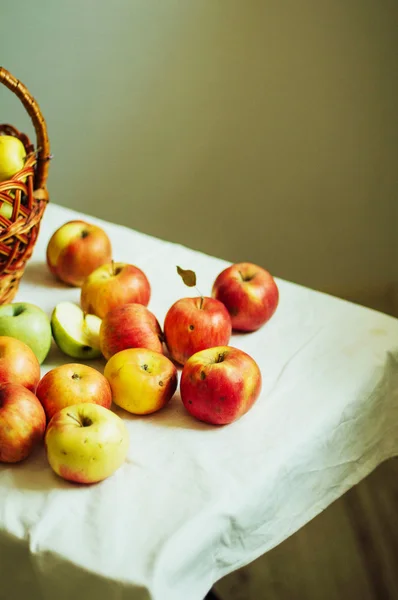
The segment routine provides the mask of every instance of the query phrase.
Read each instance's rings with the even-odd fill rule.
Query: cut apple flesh
[[[69,356],[76,358],[96,358],[101,356],[99,345],[99,331],[101,323],[101,319],[94,315],[85,315],[79,306],[71,302],[61,302],[55,308],[52,315],[51,322],[54,340],[62,351]]]
[[[98,349],[100,348],[99,334],[102,320],[95,315],[89,314],[83,315],[83,332],[89,341],[92,347]]]

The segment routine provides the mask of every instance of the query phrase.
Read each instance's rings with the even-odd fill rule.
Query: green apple
[[[0,215],[8,219],[10,219],[12,215],[13,209],[12,205],[7,203],[8,202],[3,202],[3,203],[0,208]]]
[[[71,302],[64,301],[58,304],[52,313],[51,322],[52,333],[57,346],[68,356],[79,359],[93,359],[101,356],[99,340],[99,332],[101,324],[101,319],[95,315],[85,314],[79,306]]]
[[[19,171],[24,167],[26,154],[25,147],[19,139],[13,136],[0,135],[0,182],[7,180],[14,176]]]
[[[40,364],[44,361],[49,351],[51,344],[51,327],[50,322],[45,312],[37,306],[29,303],[13,303],[0,306],[0,336],[7,336],[18,339],[28,345],[36,356]]]

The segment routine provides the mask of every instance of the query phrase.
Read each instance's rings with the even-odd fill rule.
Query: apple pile
[[[110,386],[106,378],[94,368],[80,364],[63,365],[50,371],[41,379],[40,364],[35,354],[27,344],[13,337],[0,336],[0,462],[15,463],[26,459],[38,445],[44,441],[49,463],[55,473],[68,480],[81,483],[96,483],[113,474],[123,463],[127,454],[129,443],[128,433],[123,420],[111,411],[112,398]]]
[[[215,278],[211,295],[180,298],[167,311],[162,329],[157,317],[148,309],[151,293],[151,286],[145,273],[135,265],[113,261],[111,241],[99,226],[76,220],[66,223],[54,232],[47,246],[47,261],[50,272],[59,280],[70,286],[80,287],[80,305],[64,301],[55,306],[50,319],[39,307],[26,303],[15,303],[0,307],[0,462],[14,462],[25,459],[40,441],[44,440],[48,461],[54,472],[66,480],[83,483],[99,482],[112,474],[124,463],[129,447],[128,433],[123,420],[112,411],[112,403],[135,415],[146,415],[161,410],[171,399],[178,388],[178,367],[182,367],[180,382],[181,400],[187,411],[197,419],[213,425],[226,425],[241,417],[251,408],[260,394],[261,373],[255,359],[229,343],[233,331],[253,332],[265,324],[275,313],[279,299],[278,288],[272,276],[265,269],[250,263],[239,263],[226,268]],[[75,361],[52,369],[40,379],[40,367],[49,351],[53,339],[61,351]],[[196,287],[195,272],[176,267],[187,287]],[[98,370],[80,362],[102,357],[106,360],[103,374]]]

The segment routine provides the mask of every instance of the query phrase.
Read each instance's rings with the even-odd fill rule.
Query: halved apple
[[[101,356],[101,352],[99,346],[99,332],[101,324],[101,319],[95,315],[89,314],[85,314],[79,306],[71,302],[63,301],[56,306],[52,314],[51,321],[52,332],[55,342],[62,352],[71,357],[79,359],[93,359]]]

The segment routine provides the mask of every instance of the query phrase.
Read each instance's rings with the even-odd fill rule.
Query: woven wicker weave
[[[0,81],[19,98],[32,120],[36,132],[37,148],[32,145],[28,137],[9,125],[0,125],[0,135],[13,135],[19,138],[25,146],[27,158],[23,169],[17,173],[9,180],[0,183],[0,208],[4,203],[13,206],[12,216],[8,219],[0,214],[0,304],[11,302],[17,292],[20,279],[23,275],[26,263],[31,256],[39,231],[41,219],[48,201],[48,196],[46,185],[50,155],[50,149],[46,125],[37,103],[23,84],[0,66]]]

